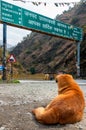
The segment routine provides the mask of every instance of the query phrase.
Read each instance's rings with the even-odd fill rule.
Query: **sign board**
[[[2,1],[0,1],[0,21],[2,22],[6,22],[8,24],[22,28],[25,28],[31,30],[36,31],[47,34],[55,36],[61,37],[72,40],[81,41],[82,41],[82,29],[77,27],[75,27],[69,24],[67,24],[58,20],[52,19],[44,16],[22,8],[6,2]]]
[[[2,71],[4,67],[2,66],[4,65],[0,65],[0,71]]]
[[[12,62],[10,63],[16,62],[16,60],[12,54],[11,54],[9,58],[8,57],[8,62]]]

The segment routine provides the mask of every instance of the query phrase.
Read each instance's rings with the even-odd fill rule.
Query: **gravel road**
[[[46,106],[50,101],[53,98],[57,95],[57,85],[55,82],[55,81],[32,81],[28,82],[24,82],[17,84],[0,84],[0,130],[86,130],[86,107],[84,111],[84,116],[82,121],[75,124],[60,125],[58,124],[54,125],[50,125],[46,126],[39,123],[34,119],[34,117],[31,112],[33,108],[35,108],[41,106]],[[85,95],[85,100],[86,98],[86,84],[80,84],[80,86],[82,89]]]

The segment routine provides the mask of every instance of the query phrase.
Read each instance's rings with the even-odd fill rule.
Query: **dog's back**
[[[82,92],[78,85],[70,75],[66,74],[62,74],[58,76],[57,75],[58,85],[58,93],[59,95],[52,100],[46,107],[47,108],[38,108],[34,110],[33,111],[34,115],[35,114],[37,120],[42,123],[47,124],[53,124],[58,123],[62,124],[73,123],[77,122],[81,120],[83,116],[83,113],[85,105],[84,97]]]

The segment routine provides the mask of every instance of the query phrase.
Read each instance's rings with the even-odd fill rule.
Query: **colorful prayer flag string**
[[[32,3],[33,5],[40,6],[38,5],[43,4],[45,6],[49,4],[51,2],[43,2],[39,1],[37,2],[33,0],[34,1],[26,0],[12,0],[15,1],[20,1],[25,3],[28,2]],[[53,2],[56,7],[62,6],[66,6],[64,5],[68,6],[72,5],[70,4],[76,5],[77,2],[61,2],[63,3],[55,2],[56,3]],[[83,0],[83,1],[84,1],[85,0]]]

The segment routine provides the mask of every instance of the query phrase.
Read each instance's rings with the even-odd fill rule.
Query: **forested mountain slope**
[[[59,38],[42,34],[36,32],[32,32],[31,34],[24,38],[22,42],[17,45],[11,53],[13,53],[17,58],[17,59],[24,67],[28,72],[31,68],[31,67],[35,68],[36,72],[45,73],[55,73],[58,71],[63,70],[74,75],[76,75],[76,42],[71,42],[73,41],[66,40]],[[73,25],[75,25],[79,27],[82,27],[84,31],[84,38],[82,43],[81,44],[81,59],[80,57],[81,63],[80,61],[81,67],[81,74],[82,76],[86,76],[86,32],[86,3],[82,3],[69,10],[64,12],[62,15],[56,17],[56,19],[58,19],[64,22],[69,23]]]

